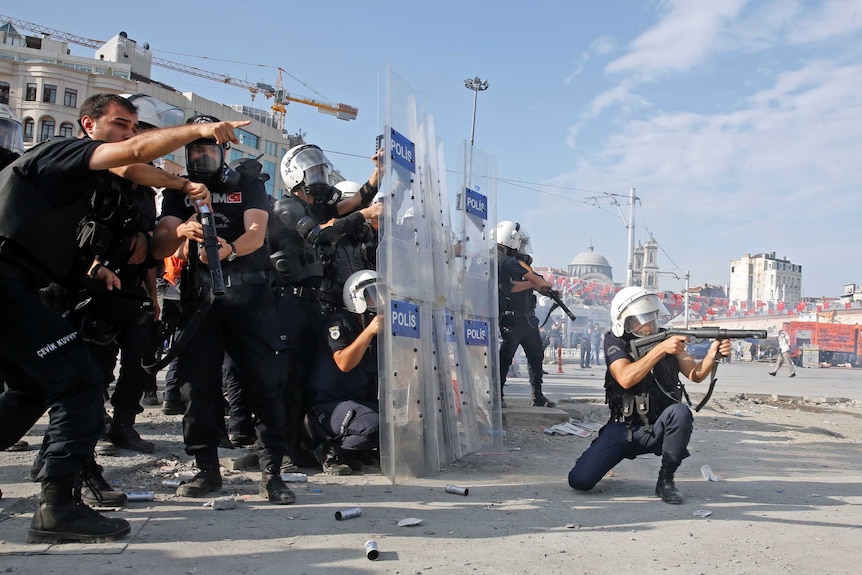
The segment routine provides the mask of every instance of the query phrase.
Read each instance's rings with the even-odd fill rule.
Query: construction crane
[[[275,103],[271,106],[278,128],[283,131],[284,119],[287,105],[292,102],[313,106],[321,113],[328,114],[345,121],[357,119],[358,108],[341,103],[330,103],[312,98],[290,94],[284,90],[282,82],[282,67],[277,68],[276,86],[260,83],[253,83],[199,68],[153,56],[151,64],[167,69],[196,76],[236,87],[243,88],[249,91],[253,102],[256,95],[260,93],[267,99],[273,98]],[[0,14],[0,21],[8,22],[18,28],[42,34],[58,40],[94,49],[100,49],[106,42],[52,29],[41,25]]]

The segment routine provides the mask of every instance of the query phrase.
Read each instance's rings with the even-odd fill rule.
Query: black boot
[[[542,394],[538,394],[531,402],[531,406],[538,407],[543,407],[552,408],[556,406],[556,403],[551,401]]]
[[[674,471],[670,471],[665,468],[661,468],[659,474],[655,490],[655,495],[661,498],[665,503],[672,504],[681,504],[683,501],[683,496],[676,487],[674,481]]]
[[[189,497],[199,497],[222,489],[222,480],[218,458],[217,450],[214,448],[210,450],[196,453],[196,464],[199,470],[200,470],[191,481],[178,487],[176,493],[178,496]]]
[[[280,477],[280,465],[273,465],[263,470],[259,490],[259,494],[273,503],[281,505],[291,504],[296,501],[296,497],[292,490],[291,491]]]
[[[152,453],[155,447],[153,443],[142,439],[139,434],[134,428],[134,414],[127,416],[120,416],[116,412],[108,430],[108,437],[115,446],[144,453]]]
[[[122,507],[127,501],[127,497],[125,493],[120,491],[115,491],[102,475],[103,468],[94,461],[90,461],[87,465],[82,473],[82,479],[81,498],[83,502],[92,507]]]
[[[27,543],[58,543],[63,541],[94,542],[110,541],[127,535],[130,531],[130,524],[123,519],[106,517],[86,506],[81,500],[74,477],[54,477],[42,481],[42,495],[40,505],[33,517],[27,538]]]
[[[168,415],[181,415],[185,413],[185,406],[178,391],[170,391],[166,389],[163,395],[164,400],[161,409],[163,414]]]

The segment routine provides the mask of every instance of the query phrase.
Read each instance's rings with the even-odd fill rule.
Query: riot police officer
[[[531,259],[528,255],[529,247],[529,236],[518,223],[511,221],[501,221],[494,230],[498,251],[498,270],[501,344],[500,349],[500,379],[501,399],[507,376],[507,370],[519,346],[523,347],[528,363],[529,380],[532,391],[532,407],[553,407],[557,405],[545,397],[542,391],[543,375],[542,363],[543,355],[542,339],[538,327],[538,319],[535,315],[536,298],[532,291],[545,291],[553,287],[530,267]],[[507,407],[504,400],[502,406]]]
[[[360,270],[350,275],[343,287],[343,309],[324,320],[322,336],[326,343],[319,348],[311,378],[312,405],[308,416],[312,423],[312,430],[322,436],[321,448],[315,451],[325,473],[336,475],[347,475],[366,466],[379,468],[379,460],[375,454],[379,446],[379,429],[377,337],[384,322],[383,315],[377,315],[376,272],[372,270]]]
[[[85,261],[78,257],[77,227],[91,210],[90,199],[108,169],[157,158],[199,137],[214,137],[220,142],[237,140],[234,129],[249,122],[226,122],[205,126],[185,126],[112,143],[82,139],[56,139],[31,148],[0,173],[0,373],[10,389],[0,397],[0,450],[17,441],[48,408],[50,412],[44,464],[40,472],[42,495],[28,533],[28,541],[53,543],[65,540],[88,541],[115,539],[128,534],[131,528],[126,520],[106,517],[85,506],[81,499],[82,472],[93,458],[93,450],[103,425],[102,379],[79,333],[80,328],[43,305],[37,289],[52,281],[72,285],[89,275],[107,290],[122,288],[116,275],[99,262]],[[118,126],[135,125],[135,106],[120,103],[111,110],[113,123]],[[195,198],[208,202],[209,194],[205,188],[190,186],[185,190]],[[150,186],[153,181],[137,181]]]
[[[199,249],[198,242],[204,241],[204,230],[196,218],[194,206],[176,191],[166,189],[152,249],[155,257],[167,257],[183,244],[184,257],[189,261],[187,275],[183,278],[181,294],[184,313],[199,314],[199,322],[193,326],[190,319],[179,329],[186,330],[184,347],[178,356],[176,375],[186,409],[183,420],[183,434],[187,453],[194,456],[199,471],[192,481],[177,488],[177,496],[198,497],[222,488],[217,450],[223,425],[222,366],[227,351],[240,373],[257,420],[256,430],[261,449],[258,454],[262,474],[259,493],[273,503],[288,504],[295,502],[295,494],[281,481],[280,468],[285,451],[284,422],[280,384],[285,355],[274,313],[275,307],[268,277],[269,261],[265,240],[269,211],[269,202],[260,173],[261,165],[253,160],[246,160],[234,168],[224,164],[224,147],[207,137],[186,145],[188,177],[209,187],[213,194],[213,221],[217,227],[219,260],[226,292],[212,301],[212,272],[206,249]],[[199,115],[188,120],[192,125],[206,125],[218,122],[213,116]]]
[[[369,207],[377,191],[378,177],[377,162],[378,154],[374,156],[375,168],[367,183],[352,197],[341,200],[340,191],[330,185],[331,164],[317,145],[303,144],[289,149],[281,161],[280,172],[289,192],[275,203],[268,233],[279,321],[286,330],[289,353],[289,370],[284,382],[284,393],[288,440],[296,465],[312,464],[313,460],[305,457],[301,444],[303,415],[308,409],[308,381],[316,351],[322,322],[321,291],[325,267],[331,262],[335,245],[341,237],[363,225],[379,208]],[[285,471],[294,468],[286,462]]]
[[[731,340],[713,341],[705,358],[697,363],[685,350],[686,337],[669,336],[636,361],[630,352],[630,344],[634,339],[657,333],[661,325],[669,320],[669,314],[656,294],[638,286],[620,289],[612,301],[610,311],[613,328],[604,335],[603,348],[608,368],[605,379],[606,399],[610,409],[610,419],[590,446],[579,458],[568,476],[569,485],[576,490],[588,491],[609,471],[625,458],[632,459],[639,455],[650,453],[661,456],[661,466],[654,494],[669,504],[682,504],[683,497],[675,485],[675,473],[684,458],[689,456],[687,448],[693,428],[693,416],[687,405],[681,402],[686,392],[679,380],[680,372],[693,382],[699,382],[708,376],[714,364],[717,350],[722,356],[731,352]]]

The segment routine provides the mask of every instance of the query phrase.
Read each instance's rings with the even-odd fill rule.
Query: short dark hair
[[[104,116],[110,104],[115,104],[121,107],[126,111],[137,115],[138,111],[132,102],[125,98],[115,94],[101,93],[88,97],[82,105],[79,112],[79,122],[85,115],[95,120]]]

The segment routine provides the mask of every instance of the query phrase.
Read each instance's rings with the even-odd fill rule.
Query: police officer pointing
[[[104,424],[101,377],[87,350],[76,326],[42,305],[37,289],[53,281],[68,285],[89,274],[110,290],[122,287],[117,276],[98,262],[82,262],[77,253],[77,225],[90,211],[90,199],[105,170],[134,163],[151,161],[199,137],[214,137],[221,142],[237,140],[234,129],[249,122],[226,122],[203,126],[186,126],[142,134],[124,141],[108,143],[86,139],[58,139],[31,148],[0,173],[0,373],[12,392],[0,395],[0,450],[17,441],[48,406],[50,412],[44,466],[40,474],[42,494],[28,534],[30,542],[89,541],[116,539],[129,533],[131,527],[125,520],[105,517],[83,504],[80,495],[82,469],[93,456],[94,447]],[[189,187],[196,199],[209,199],[205,189]],[[116,123],[134,123],[134,119],[118,113]]]

